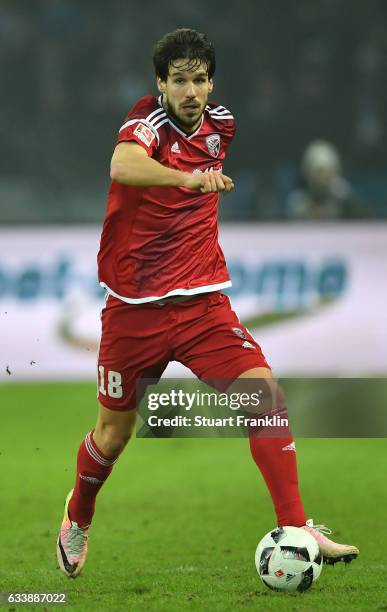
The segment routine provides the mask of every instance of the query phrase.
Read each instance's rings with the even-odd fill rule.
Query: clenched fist
[[[184,177],[182,186],[193,191],[199,191],[203,193],[220,192],[228,193],[234,188],[234,184],[231,178],[218,171],[212,171],[214,172],[196,173],[191,174],[189,173],[184,173]]]

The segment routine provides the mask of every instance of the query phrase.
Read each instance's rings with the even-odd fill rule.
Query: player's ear
[[[208,83],[209,83],[208,89],[209,93],[212,93],[213,89],[213,80],[211,79],[210,78]]]
[[[163,94],[166,90],[166,82],[159,77],[157,77],[157,87],[159,92]]]

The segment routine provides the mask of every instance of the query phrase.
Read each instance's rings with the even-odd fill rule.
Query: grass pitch
[[[325,567],[318,582],[306,593],[286,595],[267,590],[257,576],[254,563],[255,547],[262,536],[276,524],[269,496],[249,453],[248,440],[228,439],[163,440],[132,440],[98,498],[97,510],[91,531],[88,559],[83,574],[76,580],[68,579],[56,569],[55,542],[62,516],[64,499],[73,482],[76,452],[82,437],[94,425],[96,412],[95,386],[91,384],[9,384],[0,386],[1,431],[0,442],[0,591],[67,592],[70,610],[125,611],[173,611],[188,610],[221,611],[255,609],[306,612],[318,610],[387,610],[385,541],[387,537],[386,504],[386,443],[384,439],[338,440],[299,439],[297,443],[301,488],[308,516],[335,529],[336,540],[359,545],[360,558],[349,566]]]

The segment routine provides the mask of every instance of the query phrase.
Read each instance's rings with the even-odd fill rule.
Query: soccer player
[[[57,542],[57,556],[60,568],[68,577],[77,577],[85,563],[89,529],[95,508],[96,495],[108,477],[134,430],[136,414],[136,379],[145,378],[159,379],[171,359],[181,362],[201,379],[270,379],[272,374],[260,347],[232,310],[229,298],[220,291],[231,285],[223,254],[218,242],[217,211],[220,193],[227,193],[234,188],[232,179],[223,173],[223,163],[235,130],[232,113],[221,105],[209,103],[215,69],[215,50],[205,35],[190,29],[179,29],[164,36],[155,46],[153,58],[159,95],[142,97],[129,113],[119,131],[111,163],[111,182],[98,259],[100,284],[106,289],[107,298],[102,314],[102,333],[98,361],[99,412],[95,428],[87,434],[78,451],[76,481],[66,500],[64,517]],[[357,547],[333,543],[306,517],[299,492],[295,447],[288,431],[284,437],[250,436],[251,453],[266,482],[272,498],[279,526],[290,525],[306,528],[316,539],[327,562],[348,561],[357,556]]]

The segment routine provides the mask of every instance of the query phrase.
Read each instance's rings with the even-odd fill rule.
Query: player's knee
[[[124,449],[127,443],[128,439],[123,437],[117,436],[112,436],[107,438],[106,439],[105,444],[106,454],[113,457],[118,456]]]
[[[99,442],[100,450],[108,457],[114,457],[119,455],[124,449],[127,443],[130,438],[131,433],[126,431],[120,431],[110,426],[102,426],[100,429],[98,439],[99,437]]]
[[[97,443],[98,446],[105,456],[110,457],[116,457],[123,451],[129,440],[132,434],[132,427],[118,427],[114,425],[103,423],[98,423],[94,433],[94,439]]]

